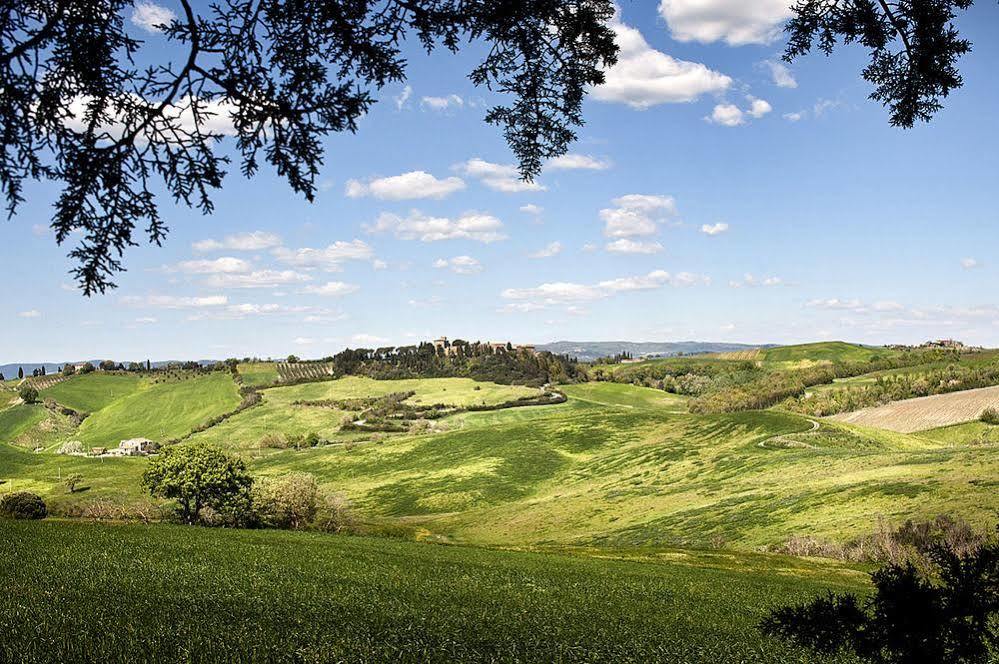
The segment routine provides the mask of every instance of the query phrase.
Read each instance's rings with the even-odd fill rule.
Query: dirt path
[[[808,417],[808,421],[812,424],[812,428],[804,432],[788,434],[783,434],[772,437],[758,443],[759,447],[765,449],[795,448],[820,449],[816,446],[799,440],[800,437],[813,436],[818,432],[821,427],[821,423]]]

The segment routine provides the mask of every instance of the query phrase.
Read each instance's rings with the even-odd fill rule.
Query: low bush
[[[42,498],[36,494],[28,492],[17,492],[4,496],[0,501],[0,516],[16,519],[29,519],[33,520],[42,519],[47,516],[47,507]]]
[[[58,448],[57,453],[61,455],[81,454],[84,450],[83,445],[80,441],[73,441],[68,441],[64,443]]]
[[[992,408],[986,408],[981,414],[979,418],[981,422],[991,425],[999,425],[999,410]]]
[[[32,404],[37,402],[39,397],[39,393],[37,389],[25,383],[19,390],[19,396],[25,404]]]

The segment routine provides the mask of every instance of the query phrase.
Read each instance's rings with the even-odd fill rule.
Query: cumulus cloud
[[[478,273],[482,270],[482,265],[478,260],[470,256],[462,255],[447,259],[438,259],[433,263],[433,267],[439,269],[448,269],[457,274],[462,274],[466,275]]]
[[[797,88],[798,84],[793,74],[785,64],[775,61],[766,61],[766,65],[770,71],[773,83],[778,87],[787,88]]]
[[[618,238],[655,234],[659,224],[676,215],[677,211],[674,199],[668,196],[654,195],[630,194],[612,200],[614,207],[601,209],[598,216],[605,223],[604,236]]]
[[[174,266],[171,270],[189,274],[228,274],[249,272],[252,268],[250,263],[242,259],[231,257],[222,257],[212,260],[195,260],[183,261]]]
[[[150,308],[177,309],[193,309],[225,306],[228,302],[228,297],[224,295],[198,296],[147,295],[145,296],[123,296],[120,301],[124,304],[131,306]]]
[[[364,241],[356,239],[350,242],[337,241],[324,248],[315,248],[305,247],[293,250],[285,247],[279,247],[272,250],[272,254],[278,261],[301,268],[318,268],[330,272],[337,272],[342,270],[342,264],[347,261],[354,260],[373,260],[373,249]]]
[[[771,287],[784,285],[784,281],[780,277],[774,276],[770,276],[759,278],[750,273],[746,273],[741,280],[731,280],[728,285],[733,288],[738,288],[747,287],[751,288],[760,287]]]
[[[563,249],[562,243],[555,241],[550,243],[545,247],[528,255],[529,257],[535,259],[541,259],[553,257],[561,253]]]
[[[797,122],[801,120],[805,117],[806,113],[803,111],[796,112],[791,112],[783,114],[783,118],[791,122]]]
[[[507,238],[502,232],[503,224],[500,220],[489,214],[468,211],[457,218],[439,217],[430,217],[414,209],[405,217],[390,213],[382,213],[373,224],[364,224],[365,230],[370,233],[392,232],[397,238],[408,240],[418,240],[426,242],[460,239],[472,240],[485,243],[495,242]]]
[[[609,252],[623,254],[654,254],[663,251],[663,246],[658,242],[653,241],[649,242],[641,242],[625,238],[621,238],[607,244],[605,248]]]
[[[715,105],[711,115],[704,119],[712,123],[729,127],[739,126],[746,123],[747,117],[755,119],[761,118],[772,111],[772,107],[767,101],[752,97],[748,97],[749,106],[744,111],[734,104],[722,103]]]
[[[782,22],[791,17],[790,0],[660,0],[659,13],[667,23],[673,38],[685,42],[694,41],[709,43],[721,40],[733,46],[755,43],[770,43],[780,36]]]
[[[624,103],[635,109],[643,110],[659,104],[692,102],[707,94],[717,94],[729,89],[732,79],[701,64],[676,59],[651,47],[639,31],[615,18],[611,25],[619,49],[618,62],[605,72],[605,83],[592,90],[592,97],[600,101]]]
[[[329,297],[340,297],[355,292],[359,290],[359,286],[338,281],[332,281],[321,285],[312,285],[306,286],[303,292],[311,294]]]
[[[700,229],[701,232],[710,236],[713,236],[721,234],[729,230],[729,224],[720,222],[713,224],[703,224]]]
[[[136,3],[130,20],[135,25],[150,33],[156,33],[161,31],[158,26],[167,25],[177,18],[175,12],[168,8],[146,1],[141,1]]]
[[[445,96],[424,96],[421,100],[421,106],[434,111],[441,112],[453,109],[461,109],[465,104],[464,100],[458,94],[450,94]]]
[[[960,263],[963,268],[968,270],[973,269],[979,266],[979,262],[975,258],[967,257],[962,259],[961,259]]]
[[[349,340],[351,344],[363,346],[383,346],[389,343],[389,339],[375,335],[363,333],[359,333],[351,336]]]
[[[32,310],[22,311],[18,313],[18,317],[31,319],[32,318],[38,318],[42,315],[40,311],[36,309],[30,309]]]
[[[527,204],[520,207],[520,211],[534,216],[538,216],[543,213],[543,208],[537,205],[533,204]]]
[[[275,234],[262,231],[255,231],[225,236],[224,240],[207,239],[193,243],[193,250],[200,252],[208,252],[221,250],[240,251],[257,251],[281,246],[281,238]]]
[[[291,270],[280,270],[264,269],[241,274],[233,273],[214,274],[205,281],[206,285],[213,288],[234,289],[269,288],[278,286],[298,284],[313,280],[311,276]]]
[[[869,309],[860,299],[850,299],[830,298],[828,299],[813,299],[808,301],[805,306],[809,308],[838,311],[844,311],[863,312]]]
[[[406,105],[412,94],[412,86],[406,84],[398,96],[394,97],[394,101],[398,110],[402,110]]]
[[[530,191],[542,191],[547,189],[535,181],[529,182],[522,179],[519,172],[515,166],[495,163],[486,161],[477,157],[455,165],[453,168],[464,175],[478,179],[486,186],[494,190],[506,193],[514,193]]]
[[[589,155],[571,153],[554,158],[547,162],[545,166],[546,170],[605,170],[611,167],[611,163],[609,160],[597,158]]]
[[[418,170],[391,177],[377,178],[364,182],[354,179],[349,180],[346,184],[345,193],[350,198],[369,196],[383,200],[405,200],[430,198],[442,199],[455,192],[465,188],[465,182],[459,177],[450,177],[439,179],[423,170]]]
[[[529,311],[556,305],[575,304],[608,298],[621,293],[659,289],[668,286],[679,287],[711,283],[707,277],[684,272],[674,275],[662,270],[656,270],[646,274],[603,281],[589,285],[570,282],[560,282],[544,283],[534,288],[512,288],[502,291],[501,298],[513,301],[507,308],[512,311]]]

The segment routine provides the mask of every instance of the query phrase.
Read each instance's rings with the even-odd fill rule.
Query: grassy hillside
[[[633,560],[495,551],[304,533],[235,531],[191,528],[0,522],[0,562],[0,579],[1,659],[13,661],[181,661],[196,653],[200,661],[589,662],[829,662],[760,635],[755,626],[771,607],[804,600],[830,589],[864,590],[864,575],[849,568],[779,557],[679,552],[636,552]]]
[[[24,433],[45,419],[46,411],[44,407],[40,405],[20,404],[0,411],[0,441],[11,443]]]
[[[270,385],[277,381],[278,377],[277,364],[273,362],[256,362],[254,363],[241,363],[237,365],[237,370],[242,378],[245,385],[256,386],[258,387]]]
[[[163,441],[182,436],[212,417],[234,409],[240,403],[240,395],[229,373],[217,372],[184,380],[144,385],[132,394],[114,401],[85,420],[79,429],[79,440],[90,446],[117,446],[122,439],[142,437]]]
[[[107,406],[117,400],[129,396],[138,390],[142,381],[139,376],[130,374],[94,373],[75,376],[41,391],[41,397],[52,398],[62,405],[83,413],[93,413]]]
[[[790,364],[832,362],[865,362],[876,356],[888,356],[898,352],[881,348],[864,346],[838,341],[831,341],[778,347],[764,350],[763,355],[764,362],[769,364],[780,363]]]
[[[256,475],[278,475],[293,471],[313,472],[325,487],[346,493],[363,521],[388,525],[444,541],[503,546],[561,545],[726,547],[744,550],[776,545],[797,534],[842,541],[868,534],[880,515],[893,522],[951,514],[984,525],[994,523],[999,504],[995,491],[999,462],[993,448],[970,437],[902,434],[819,420],[773,410],[701,416],[684,412],[682,398],[651,389],[609,382],[566,386],[569,401],[565,404],[462,414],[435,421],[436,430],[422,434],[338,433],[338,425],[347,414],[333,409],[291,405],[295,400],[380,394],[415,388],[421,401],[462,403],[507,399],[521,389],[453,379],[391,382],[350,379],[264,390],[264,402],[194,437],[240,453]],[[62,506],[113,496],[123,503],[148,504],[137,484],[145,459],[116,466],[99,459],[66,459],[51,452],[71,434],[42,432],[43,421],[27,431],[49,451],[35,455],[18,452],[19,463],[0,470],[17,485],[28,484]],[[233,385],[225,389],[222,373],[190,381],[155,385],[108,406],[85,422],[78,435],[92,434],[94,424],[123,427],[111,440],[142,434],[154,426],[176,425],[170,402],[153,389],[212,389],[236,399]],[[259,442],[264,433],[329,432],[333,444],[310,449],[260,449]],[[93,485],[92,491],[68,497],[57,479],[69,463]],[[121,406],[142,397],[141,409]],[[203,419],[190,417],[185,429]],[[193,403],[205,405],[204,394]]]

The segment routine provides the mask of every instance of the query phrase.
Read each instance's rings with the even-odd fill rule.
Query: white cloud
[[[275,234],[262,231],[255,231],[226,236],[223,240],[208,239],[196,242],[192,245],[194,250],[200,252],[207,252],[220,250],[243,251],[257,251],[280,246],[282,240]]]
[[[701,64],[676,59],[652,48],[638,30],[620,22],[619,18],[615,18],[610,27],[614,30],[619,51],[617,64],[605,71],[605,83],[592,90],[592,97],[600,101],[624,103],[635,109],[643,110],[659,104],[691,102],[706,94],[716,94],[726,91],[732,83],[732,79]]]
[[[720,103],[715,106],[710,117],[704,118],[711,123],[729,127],[739,126],[745,124],[747,116],[756,119],[761,118],[772,111],[772,107],[767,101],[748,96],[749,107],[744,110],[733,104],[727,103]]]
[[[781,62],[771,61],[766,61],[766,64],[770,71],[773,83],[778,87],[787,88],[797,88],[798,84],[793,74],[787,66]]]
[[[712,123],[730,127],[740,126],[745,123],[743,111],[733,104],[724,103],[715,105],[712,113],[708,120]]]
[[[298,337],[293,340],[294,345],[304,346],[313,345],[317,342],[315,339],[306,337]]]
[[[171,269],[189,274],[229,274],[249,272],[252,268],[251,264],[245,260],[232,257],[221,257],[213,260],[193,260],[181,262]]]
[[[18,316],[22,318],[38,318],[42,316],[41,312],[36,309],[30,309],[32,310],[23,311],[18,313]]]
[[[488,243],[505,239],[502,222],[492,215],[475,212],[468,212],[455,219],[444,217],[430,217],[414,209],[405,217],[390,213],[382,213],[373,224],[367,224],[363,227],[370,233],[392,231],[397,238],[427,242],[458,239],[472,240]]]
[[[806,115],[806,111],[799,111],[797,112],[792,112],[783,114],[783,118],[791,122],[797,122],[803,119]]]
[[[450,259],[438,259],[433,263],[433,267],[439,269],[450,269],[452,272],[465,275],[479,273],[482,269],[481,263],[476,259],[466,255],[454,257]]]
[[[161,30],[155,26],[163,25],[167,25],[177,18],[176,14],[171,9],[160,6],[152,2],[144,1],[140,1],[135,4],[135,8],[131,16],[131,22],[135,25],[151,33],[159,32]]]
[[[394,97],[394,101],[398,110],[402,110],[412,95],[412,86],[406,84],[398,96]]]
[[[977,267],[980,265],[976,259],[969,257],[961,259],[960,264],[965,269],[972,269]]]
[[[598,214],[605,224],[604,235],[608,237],[617,238],[654,234],[658,229],[658,224],[677,214],[674,198],[667,196],[630,194],[612,200],[615,207],[601,209]]]
[[[545,168],[548,170],[605,170],[611,167],[611,162],[605,159],[601,159],[588,155],[571,153],[554,158],[546,163]]]
[[[374,259],[372,262],[372,268],[375,270],[383,270],[388,268],[388,264],[386,261],[379,259]]]
[[[302,268],[319,268],[329,272],[342,271],[342,263],[351,260],[373,260],[373,249],[364,241],[356,239],[350,242],[337,241],[324,248],[312,248],[306,247],[293,250],[282,247],[275,248],[272,253],[277,260],[284,263]]]
[[[477,157],[456,165],[452,168],[468,176],[478,179],[486,186],[494,190],[506,193],[515,193],[529,191],[542,191],[547,189],[537,182],[528,182],[522,179],[519,172],[515,166],[493,163]]]
[[[216,274],[211,276],[206,280],[205,284],[213,288],[231,289],[258,288],[267,288],[285,285],[304,283],[313,280],[311,276],[291,270],[277,270],[265,269],[242,274]]]
[[[738,288],[747,287],[751,288],[760,287],[771,287],[784,285],[784,281],[780,277],[772,276],[758,278],[750,273],[746,273],[742,280],[731,280],[728,285],[733,288]]]
[[[790,0],[660,0],[659,13],[666,20],[673,38],[682,42],[695,41],[706,43],[722,40],[733,46],[755,43],[770,43],[779,37],[781,24],[791,16]]]
[[[424,171],[420,170],[389,177],[371,179],[367,183],[352,179],[347,182],[345,190],[346,195],[351,198],[370,196],[383,200],[403,200],[433,198],[442,199],[455,192],[465,188],[465,183],[461,178],[451,177],[440,179]]]
[[[529,257],[535,259],[541,259],[553,257],[561,253],[563,249],[562,243],[555,241],[550,243],[542,249],[530,254]]]
[[[850,299],[831,298],[827,299],[814,299],[806,302],[806,307],[820,309],[838,311],[843,311],[864,312],[868,310],[865,304],[858,299]]]
[[[137,318],[133,321],[137,324],[154,324],[158,322],[158,319],[154,317],[141,317]]]
[[[388,339],[374,335],[362,333],[351,335],[350,340],[351,344],[365,346],[383,346],[389,343]]]
[[[144,296],[123,296],[120,301],[124,304],[139,307],[173,309],[195,309],[225,306],[228,302],[228,297],[223,295],[201,296],[196,297],[161,295],[148,295]]]
[[[765,100],[750,97],[750,107],[747,111],[748,114],[754,118],[758,119],[771,112],[773,107]]]
[[[729,230],[729,224],[720,222],[713,224],[703,224],[700,230],[701,232],[710,236],[713,236],[721,234]]]
[[[605,248],[608,252],[624,254],[654,254],[663,251],[663,246],[658,242],[640,242],[625,238],[621,238],[607,244]]]
[[[544,209],[538,205],[532,204],[526,204],[519,208],[520,211],[534,216],[537,216],[543,213]]]
[[[685,286],[710,283],[709,278],[684,272],[674,275],[662,270],[656,270],[643,275],[608,280],[589,285],[567,282],[545,283],[533,288],[512,288],[502,291],[501,296],[505,299],[515,301],[515,306],[507,305],[510,310],[529,311],[555,305],[571,304],[607,298],[620,293],[658,289],[667,286]]]
[[[339,297],[358,291],[360,286],[337,281],[333,281],[322,285],[310,285],[305,287],[304,292],[310,294],[332,297]]]
[[[422,106],[431,110],[441,112],[451,109],[460,108],[464,107],[464,101],[458,94],[452,94],[445,96],[426,96],[422,97],[421,102]]]

